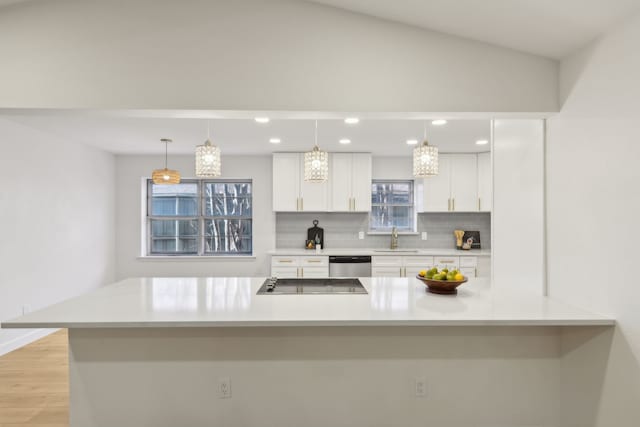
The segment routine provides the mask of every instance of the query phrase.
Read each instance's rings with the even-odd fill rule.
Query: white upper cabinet
[[[490,153],[483,153],[479,155],[473,154],[439,154],[439,175],[423,179],[422,206],[418,206],[420,212],[467,212],[490,211],[491,201],[491,174]]]
[[[491,153],[489,152],[478,154],[478,200],[479,210],[485,212],[490,212],[492,209],[492,184],[491,161]]]
[[[330,159],[330,203],[329,210],[336,212],[369,212],[371,208],[371,197],[372,163],[371,154],[367,153],[332,153]]]
[[[457,154],[451,157],[451,172],[450,176],[451,182],[451,211],[466,212],[478,211],[478,185],[477,154]]]
[[[332,153],[330,156],[330,180],[331,182],[330,211],[346,212],[351,210],[352,202],[352,194],[350,182],[351,182],[352,170],[351,166],[352,162],[352,155],[349,153]]]
[[[362,212],[369,212],[371,208],[372,173],[372,155],[369,153],[352,153],[352,179],[351,183],[353,202],[353,211]]]
[[[277,153],[273,155],[273,195],[273,210],[283,212],[296,211],[300,211],[300,155],[297,153]]]
[[[451,159],[452,155],[440,154],[438,167],[439,171],[438,175],[424,178],[423,183],[423,201],[422,212],[445,212],[450,211],[450,206],[451,192],[450,188],[451,184]]]
[[[306,211],[310,212],[327,211],[328,197],[328,183],[313,183],[304,181],[304,172],[303,155],[299,153],[274,153],[273,158],[273,210],[281,212]]]

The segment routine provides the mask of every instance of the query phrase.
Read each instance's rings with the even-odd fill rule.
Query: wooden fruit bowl
[[[457,294],[457,287],[462,284],[468,281],[468,278],[465,276],[463,280],[459,281],[448,281],[429,279],[422,277],[418,275],[416,278],[422,281],[427,287],[427,291],[432,293],[449,295],[452,294]]]

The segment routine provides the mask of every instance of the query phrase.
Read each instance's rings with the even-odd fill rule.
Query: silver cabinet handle
[[[481,198],[478,198],[478,211],[481,211]]]
[[[353,201],[353,211],[357,210],[356,209],[356,199],[354,196]]]
[[[452,201],[452,211],[455,211],[455,198],[453,198]]]

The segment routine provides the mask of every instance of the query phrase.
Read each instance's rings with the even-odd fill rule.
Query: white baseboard
[[[60,329],[30,329],[25,331],[25,333],[6,342],[0,343],[0,356],[8,353],[24,346],[53,333]]]

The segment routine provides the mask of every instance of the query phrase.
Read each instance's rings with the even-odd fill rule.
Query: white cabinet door
[[[459,272],[466,277],[470,278],[474,278],[477,276],[475,267],[460,267]]]
[[[349,153],[331,153],[330,171],[331,193],[330,210],[338,212],[346,212],[351,210],[352,202],[351,180],[352,172],[352,155]]]
[[[446,212],[450,210],[450,200],[451,196],[450,189],[451,165],[451,155],[441,154],[439,157],[439,171],[438,175],[423,179],[423,212]]]
[[[490,152],[478,154],[478,196],[479,210],[485,212],[490,212],[492,209],[492,183],[491,160]]]
[[[299,208],[300,157],[298,153],[273,153],[273,211],[279,211],[283,212],[290,211],[297,211]]]
[[[434,266],[440,270],[446,268],[450,270],[455,268],[455,269],[459,268],[459,257],[455,256],[435,256],[434,259]]]
[[[309,182],[304,180],[303,166],[301,164],[300,195],[301,211],[312,212],[325,212],[329,210],[328,203],[328,182],[326,181],[321,183],[313,182]]]
[[[351,170],[352,174],[351,185],[351,189],[353,201],[351,210],[359,212],[369,212],[371,208],[372,169],[372,156],[368,153],[352,153],[352,159]]]
[[[402,267],[372,267],[372,277],[401,277],[401,273]]]
[[[306,278],[328,278],[329,274],[328,267],[302,267],[301,270],[301,277]]]
[[[298,268],[296,267],[280,267],[272,266],[271,271],[271,276],[273,277],[284,278],[294,278],[298,277]]]
[[[451,157],[451,210],[461,212],[478,211],[478,186],[477,163],[477,154],[457,154]]]

